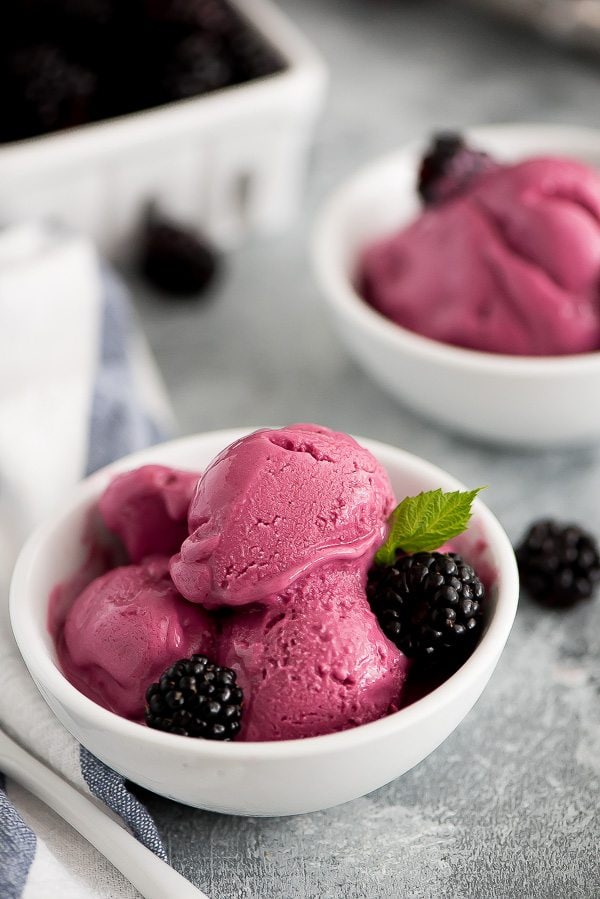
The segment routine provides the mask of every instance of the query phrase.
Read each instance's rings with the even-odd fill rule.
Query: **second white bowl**
[[[590,443],[600,439],[600,417],[595,413],[600,387],[600,352],[559,357],[523,357],[470,351],[428,339],[397,325],[374,310],[358,294],[353,283],[361,250],[375,239],[406,225],[419,211],[415,186],[424,144],[420,141],[376,162],[354,176],[325,205],[314,233],[313,258],[319,282],[340,335],[354,357],[391,395],[443,425],[481,439],[528,446],[548,446]],[[470,129],[467,134],[474,144],[507,161],[545,154],[570,156],[600,167],[600,131],[551,125],[506,125]]]
[[[69,505],[31,537],[20,555],[13,578],[10,601],[12,626],[22,655],[42,695],[61,722],[92,753],[127,778],[159,794],[196,807],[244,815],[285,815],[318,810],[364,795],[401,775],[426,757],[453,731],[481,695],[500,657],[514,619],[518,597],[518,579],[514,555],[506,534],[488,509],[477,499],[470,530],[455,541],[457,549],[493,582],[488,596],[486,629],[476,650],[459,671],[425,697],[386,718],[342,732],[313,738],[265,743],[218,743],[177,736],[150,729],[109,712],[80,693],[62,674],[47,626],[48,598],[53,587],[77,571],[87,553],[82,537],[89,511],[115,472],[152,462],[200,470],[223,448],[246,432],[229,431],[205,434],[159,446],[124,459],[81,483]],[[387,469],[397,497],[439,487],[449,491],[461,487],[450,475],[420,459],[392,447],[361,439]]]

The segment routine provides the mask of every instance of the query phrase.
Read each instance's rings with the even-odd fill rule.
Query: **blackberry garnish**
[[[171,222],[162,217],[156,211],[150,210],[143,240],[141,263],[142,271],[152,284],[167,293],[180,296],[195,295],[205,290],[213,280],[219,269],[220,261],[216,252],[206,240],[193,230]]]
[[[456,553],[421,552],[398,557],[392,566],[376,565],[370,570],[367,588],[367,596],[385,634],[410,658],[417,660],[423,668],[456,670],[472,652],[478,640],[482,626],[481,606],[485,593],[483,585],[472,568]]]
[[[236,673],[231,669],[214,664],[204,655],[193,655],[188,659],[181,659],[165,671],[158,682],[151,684],[146,693],[146,703],[145,720],[149,727],[184,736],[229,742],[236,737],[240,729],[243,704],[243,692],[236,682]]]
[[[418,181],[418,192],[426,205],[442,202],[463,192],[476,177],[497,167],[497,163],[486,153],[472,149],[458,133],[441,133],[435,136],[421,163]]]
[[[597,543],[593,536],[574,524],[563,524],[551,519],[543,519],[533,523],[515,551],[523,586],[534,600],[544,605],[552,607],[565,607],[591,597],[600,582],[600,556]]]

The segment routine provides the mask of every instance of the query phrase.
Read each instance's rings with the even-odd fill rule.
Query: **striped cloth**
[[[80,746],[52,715],[30,679],[10,633],[6,606],[9,571],[20,540],[80,476],[128,452],[158,441],[170,424],[161,384],[135,324],[124,287],[111,271],[101,269],[92,248],[80,238],[24,227],[0,234],[0,592],[0,727],[84,793],[111,810],[136,837],[163,859],[166,853],[150,813],[127,788],[122,778]],[[135,889],[82,838],[37,800],[0,775],[0,899],[88,899],[137,897]]]

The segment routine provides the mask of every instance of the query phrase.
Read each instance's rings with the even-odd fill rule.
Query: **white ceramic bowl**
[[[595,412],[600,392],[600,352],[560,357],[523,357],[494,354],[458,348],[425,338],[397,325],[371,308],[357,293],[352,282],[361,249],[374,239],[389,233],[411,220],[419,210],[415,187],[418,166],[425,142],[418,142],[376,162],[352,177],[326,204],[317,223],[313,241],[313,257],[318,279],[341,337],[352,354],[377,381],[396,398],[443,425],[485,440],[530,446],[583,444],[600,439],[600,417]],[[470,129],[466,132],[475,144],[494,153],[501,160],[515,160],[539,154],[569,155],[600,167],[600,131],[551,125],[506,125]]]
[[[14,573],[10,601],[12,626],[21,652],[39,690],[62,723],[90,751],[126,777],[159,794],[196,807],[244,815],[284,815],[319,810],[360,796],[389,782],[421,761],[452,732],[480,696],[499,658],[511,628],[518,602],[518,576],[510,542],[495,517],[477,500],[470,530],[455,542],[475,564],[496,572],[488,603],[488,620],[480,644],[463,667],[436,690],[407,708],[375,722],[340,733],[301,740],[266,743],[223,744],[180,737],[152,730],[109,713],[76,690],[61,673],[46,624],[48,597],[53,586],[74,573],[86,554],[81,541],[86,515],[113,474],[150,461],[195,469],[204,467],[220,450],[247,431],[225,431],[205,434],[165,444],[124,459],[83,482],[63,510],[35,532],[22,551]],[[401,496],[432,488],[457,489],[457,481],[441,470],[394,447],[360,439],[387,468],[397,495]]]
[[[231,0],[251,23],[281,53],[287,67],[277,74],[203,95],[50,134],[0,145],[0,206],[3,221],[56,220],[90,236],[103,252],[121,260],[132,256],[140,221],[149,199],[156,200],[167,214],[205,229],[220,245],[233,246],[253,234],[276,234],[290,225],[304,196],[304,177],[316,123],[323,103],[327,78],[323,61],[307,39],[271,0]]]

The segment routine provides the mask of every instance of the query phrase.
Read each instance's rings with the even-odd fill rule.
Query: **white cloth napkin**
[[[92,246],[83,238],[35,226],[23,225],[0,232],[0,727],[82,791],[106,808],[163,859],[165,854],[153,820],[140,802],[127,790],[121,778],[79,745],[52,715],[26,671],[11,634],[7,615],[7,593],[10,574],[19,545],[36,523],[51,510],[86,472],[159,439],[171,425],[164,391],[145,344],[133,322],[126,292],[113,273],[101,265]],[[93,848],[50,810],[0,774],[0,898],[5,899],[91,899],[138,896],[135,890]]]

